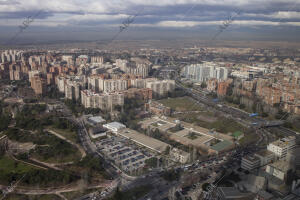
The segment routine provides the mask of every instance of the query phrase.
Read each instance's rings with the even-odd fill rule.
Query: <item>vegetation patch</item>
[[[182,121],[186,121],[184,122],[190,123],[209,129],[214,129],[219,132],[224,133],[232,133],[238,131],[242,131],[246,128],[234,120],[223,117],[219,117],[217,121],[211,122],[204,121],[198,118],[199,113],[184,113],[186,114],[175,115],[175,117]]]
[[[22,182],[21,180],[21,185],[29,186],[35,186],[44,187],[56,185],[64,185],[76,181],[79,177],[66,172],[58,171],[49,169],[45,170],[38,169],[29,165],[13,160],[7,156],[2,156],[0,159],[0,182],[6,185],[14,181],[19,180],[23,177]]]
[[[144,196],[151,191],[153,187],[150,185],[144,185],[146,186],[141,186],[125,191],[120,191],[117,187],[117,190],[114,196],[113,197],[108,199],[109,200],[135,200],[140,198]]]
[[[59,196],[55,195],[28,195],[14,194],[10,194],[4,199],[7,200],[61,200],[61,198]]]
[[[70,200],[72,200],[85,195],[98,191],[95,189],[86,189],[88,190],[83,190],[71,192],[68,192],[62,193],[63,196]]]
[[[10,139],[21,143],[30,142],[35,143],[33,144],[39,145],[35,149],[31,150],[30,155],[41,161],[46,162],[53,162],[58,163],[75,161],[80,159],[81,157],[80,153],[76,147],[65,141],[47,132],[41,131],[36,132],[38,133],[33,133],[29,131],[16,129],[17,128],[11,128],[4,132],[8,137]]]
[[[188,97],[184,96],[186,97],[171,98],[159,100],[159,102],[166,106],[171,108],[172,110],[181,112],[188,111],[201,111],[202,109],[198,106],[196,105],[194,100],[189,97]]]

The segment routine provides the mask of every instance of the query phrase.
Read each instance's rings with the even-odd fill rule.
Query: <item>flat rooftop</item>
[[[126,128],[127,129],[120,130],[118,134],[137,143],[150,149],[159,153],[162,153],[169,145],[156,139],[150,137],[140,133],[134,130]]]
[[[113,122],[103,125],[106,127],[112,127],[118,129],[125,128],[127,127],[123,124],[118,122]]]
[[[210,137],[206,135],[201,135],[203,134],[193,131],[192,131],[188,129],[184,129],[182,130],[172,134],[170,137],[172,139],[177,141],[181,143],[188,144],[190,144],[196,146],[202,145],[214,139],[213,137]],[[192,132],[194,133],[194,139],[192,139],[189,137],[189,133]]]
[[[271,143],[272,144],[276,146],[281,147],[281,148],[287,146],[288,144],[289,146],[291,142],[294,141],[295,141],[296,137],[294,136],[288,136],[290,137],[286,137],[278,140]]]
[[[280,160],[278,161],[277,161],[273,163],[269,164],[269,166],[271,166],[277,169],[278,170],[283,171],[287,171],[291,168],[290,167],[285,160]]]
[[[94,117],[90,117],[87,119],[93,122],[98,123],[104,122],[107,120],[105,120],[100,116],[92,116]]]
[[[257,156],[253,155],[250,155],[243,157],[243,161],[244,159],[250,161],[251,162],[260,161],[260,160]]]
[[[255,154],[259,156],[265,157],[275,154],[272,152],[267,150],[263,150],[261,151],[260,151],[256,153]]]

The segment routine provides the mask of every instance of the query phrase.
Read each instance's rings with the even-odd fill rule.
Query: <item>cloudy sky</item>
[[[0,0],[0,41],[3,43],[11,38],[20,31],[20,26],[26,24],[26,18],[30,17],[35,19],[29,22],[27,27],[14,39],[14,42],[36,39],[41,41],[50,40],[98,40],[109,39],[119,32],[121,26],[127,19],[132,19],[129,26],[122,33],[118,35],[118,39],[146,39],[193,38],[209,39],[217,35],[216,39],[285,40],[300,40],[300,0],[46,0]],[[220,26],[224,28],[220,32]]]

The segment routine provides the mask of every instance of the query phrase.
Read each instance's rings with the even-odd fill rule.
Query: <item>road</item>
[[[230,117],[231,118],[242,124],[247,127],[258,128],[267,128],[272,127],[272,129],[282,133],[283,134],[287,136],[293,135],[297,135],[297,133],[291,130],[281,127],[280,126],[284,122],[280,121],[268,121],[262,118],[258,117],[250,117],[250,113],[246,112],[242,110],[228,105],[220,101],[218,102],[214,102],[212,98],[207,97],[207,92],[193,89],[192,88],[188,88],[182,84],[179,80],[176,80],[176,85],[177,87],[183,89],[190,96],[198,102],[196,103],[201,103],[213,110],[222,112],[224,116]],[[196,104],[193,106],[197,106]]]

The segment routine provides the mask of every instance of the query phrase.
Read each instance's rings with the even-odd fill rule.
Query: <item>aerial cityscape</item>
[[[162,0],[158,1],[120,0],[111,1],[97,0],[54,0],[47,2],[32,0],[0,0],[0,200],[300,200],[300,1],[282,0],[247,1],[243,0]]]

